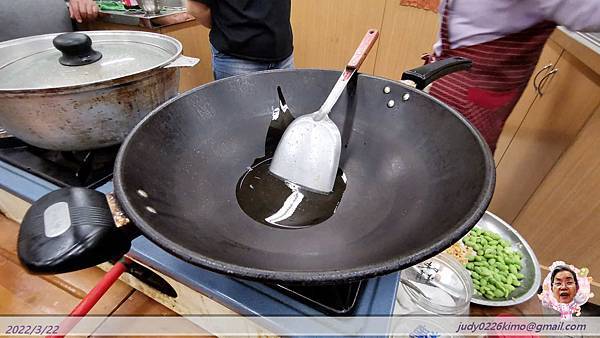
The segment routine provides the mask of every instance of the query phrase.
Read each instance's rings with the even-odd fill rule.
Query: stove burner
[[[14,137],[3,135],[0,139],[0,159],[16,167],[48,181],[61,187],[67,187],[71,186],[95,188],[109,181],[112,177],[114,162],[119,146],[115,146],[87,151],[74,152],[46,150],[29,145]]]
[[[348,315],[352,313],[354,309],[362,287],[362,281],[339,285],[307,286],[295,286],[275,284],[273,287],[293,297],[306,304],[313,306],[318,309],[323,311],[327,314],[336,315]]]

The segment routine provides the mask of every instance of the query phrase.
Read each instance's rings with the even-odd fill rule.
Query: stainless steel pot
[[[0,124],[10,133],[27,143],[44,149],[71,151],[99,148],[120,143],[132,128],[148,113],[165,101],[177,95],[179,76],[178,67],[195,65],[198,60],[181,55],[182,45],[177,39],[155,33],[126,31],[92,31],[78,33],[52,34],[23,38],[0,43]]]

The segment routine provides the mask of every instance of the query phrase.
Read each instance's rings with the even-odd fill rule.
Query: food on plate
[[[474,250],[475,254],[469,257],[465,266],[470,271],[476,295],[482,296],[491,300],[507,299],[513,290],[521,285],[520,280],[524,278],[524,275],[520,273],[522,266],[521,262],[522,258],[522,254],[512,248],[509,242],[496,233],[475,227],[462,240],[463,243]]]
[[[469,261],[468,260],[469,257],[474,255],[475,251],[470,247],[466,246],[462,241],[458,241],[444,251],[446,253],[450,255],[460,262],[462,265],[466,265]]]
[[[108,203],[110,209],[113,216],[113,220],[114,220],[117,227],[120,227],[129,223],[130,221],[120,207],[114,193],[110,192],[112,193],[107,194],[106,196]]]

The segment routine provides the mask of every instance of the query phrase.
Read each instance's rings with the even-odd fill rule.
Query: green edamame
[[[522,267],[521,261],[523,255],[511,247],[510,242],[502,238],[499,234],[476,227],[472,229],[468,235],[464,237],[463,242],[467,246],[471,247],[476,254],[468,258],[468,262],[465,267],[471,272],[471,277],[475,289],[475,293],[492,300],[500,299],[509,297],[511,292],[521,285],[520,280],[525,277],[520,271]]]

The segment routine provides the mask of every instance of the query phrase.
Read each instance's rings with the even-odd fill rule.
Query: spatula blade
[[[339,130],[333,121],[327,116],[319,121],[315,121],[310,114],[295,119],[286,130],[275,152],[270,168],[271,173],[283,179],[315,192],[326,194],[332,192],[338,167],[341,147],[341,136]]]

